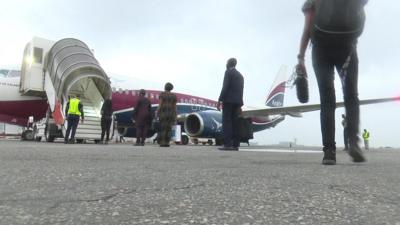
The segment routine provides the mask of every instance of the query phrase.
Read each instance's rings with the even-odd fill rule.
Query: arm
[[[65,115],[67,118],[68,114],[69,106],[69,102],[68,101],[65,109]]]
[[[134,104],[134,107],[132,116],[132,120],[135,120],[137,115],[139,105],[140,101],[140,99],[139,99],[136,104],[135,106]]]
[[[82,123],[84,120],[84,115],[83,106],[80,102],[78,106],[80,113],[81,111]]]
[[[314,12],[311,9],[304,12],[305,16],[305,21],[303,31],[301,38],[299,53],[297,57],[298,59],[298,64],[305,72],[305,66],[304,64],[305,60],[304,60],[306,49],[309,43],[310,39],[311,28],[313,21]]]
[[[106,103],[106,101],[104,101],[101,108],[101,113],[102,117],[104,114],[104,110]]]
[[[228,90],[231,77],[229,74],[229,70],[226,70],[224,77],[223,84],[223,86],[218,100],[217,109],[220,110],[220,106],[223,101],[224,101],[226,94],[227,90]]]

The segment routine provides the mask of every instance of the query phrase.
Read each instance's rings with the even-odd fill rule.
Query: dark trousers
[[[343,131],[343,136],[345,149],[348,149],[349,147],[349,139],[348,130],[346,126]]]
[[[109,137],[111,124],[112,120],[111,117],[102,117],[101,120],[101,130],[102,128],[101,137],[101,141],[105,140],[104,139],[105,133],[106,135],[106,141],[109,141]]]
[[[238,121],[240,108],[241,106],[240,104],[230,103],[223,103],[222,119],[223,131],[224,142],[224,146],[229,147],[238,147],[240,143],[239,130],[239,126]]]
[[[335,136],[335,118],[336,100],[334,84],[334,69],[341,71],[342,67],[350,53],[352,53],[350,63],[348,67],[346,76],[340,75],[342,83],[342,88],[347,119],[347,127],[350,146],[358,144],[359,124],[359,110],[358,87],[358,59],[356,49],[352,52],[352,46],[339,48],[325,47],[314,46],[312,54],[313,64],[318,84],[320,97],[321,107],[320,115],[322,138],[324,149],[336,149]]]
[[[136,128],[136,143],[140,144],[144,144],[146,137],[147,137],[148,125],[144,124],[146,125],[138,125]]]
[[[70,133],[71,133],[71,137],[70,140],[73,140],[75,136],[76,130],[79,122],[80,116],[76,115],[68,115],[67,121],[68,121],[67,129],[64,141],[68,141]]]

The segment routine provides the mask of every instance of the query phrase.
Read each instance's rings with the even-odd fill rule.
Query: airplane
[[[189,136],[182,135],[182,144],[188,144],[188,137],[208,139],[208,144],[213,144],[211,139],[215,139],[216,144],[222,144],[222,113],[216,109],[217,101],[202,97],[179,93],[175,93],[178,101],[177,104],[178,124],[182,125],[184,133]],[[47,100],[39,97],[21,96],[19,92],[19,77],[12,77],[4,76],[0,78],[0,92],[6,93],[0,97],[0,121],[25,127],[28,123],[28,119],[31,115],[37,121],[45,117],[48,107]],[[139,90],[125,90],[113,88],[112,96],[113,102],[113,109],[117,126],[118,133],[125,137],[136,137],[135,128],[132,120],[133,108],[137,101],[139,96]],[[277,79],[272,88],[265,104],[272,107],[283,106],[285,86],[286,69],[282,69],[278,74]],[[275,126],[285,118],[281,116],[256,117],[252,117],[252,130],[256,132]],[[153,113],[157,109],[159,102],[159,96],[162,91],[158,90],[146,90],[146,95],[152,103],[152,109]],[[150,137],[154,135],[156,131],[150,128],[147,136]]]
[[[196,96],[179,93],[175,93],[178,101],[177,106],[178,124],[182,125],[184,131],[189,137],[198,138],[214,139],[217,145],[222,144],[222,113],[216,109],[217,101],[212,100]],[[286,67],[282,67],[279,71],[274,83],[267,96],[265,107],[243,107],[243,116],[251,118],[253,131],[257,132],[274,127],[285,119],[285,116],[301,117],[301,113],[319,110],[320,104],[310,104],[291,106],[283,106],[285,91],[287,84],[287,71]],[[48,109],[48,105],[47,100],[39,97],[35,97],[21,96],[19,92],[19,77],[2,77],[0,83],[0,122],[3,122],[23,126],[27,125],[29,116],[33,116],[36,121],[44,118]],[[118,133],[125,137],[135,137],[135,130],[132,119],[133,107],[137,103],[139,90],[131,90],[113,89],[112,95],[113,107]],[[147,90],[146,96],[149,98],[152,104],[152,110],[155,111],[159,102],[158,97],[162,91],[156,90]],[[360,100],[360,105],[381,103],[392,101],[399,101],[400,97],[386,98],[364,100]],[[188,136],[182,136],[182,144],[188,144]],[[155,130],[149,128],[148,137],[155,135]],[[338,102],[336,107],[344,107],[344,102]]]

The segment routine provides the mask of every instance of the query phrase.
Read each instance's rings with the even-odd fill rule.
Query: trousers
[[[358,144],[359,124],[359,116],[360,112],[359,108],[358,87],[358,58],[356,49],[350,46],[346,47],[331,47],[313,46],[312,57],[314,69],[318,83],[321,107],[320,116],[323,149],[332,148],[336,149],[335,134],[335,119],[336,99],[334,83],[334,68],[339,72],[339,76],[342,82],[342,88],[344,99],[344,103],[347,119],[347,129],[350,147]],[[343,73],[342,68],[347,58],[351,53],[351,58],[347,70]]]

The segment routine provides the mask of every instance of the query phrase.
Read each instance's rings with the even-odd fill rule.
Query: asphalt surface
[[[263,148],[257,148],[258,152],[248,151],[231,152],[219,151],[213,146],[172,146],[168,149],[155,146],[135,147],[127,144],[101,145],[88,144],[80,145],[65,145],[57,142],[53,144],[2,140],[0,144],[0,224],[175,224],[347,224],[400,224],[400,150],[373,150],[366,153],[369,162],[355,165],[344,152],[338,150],[338,166],[321,166],[322,153],[311,153],[307,151],[285,152],[263,152]]]

